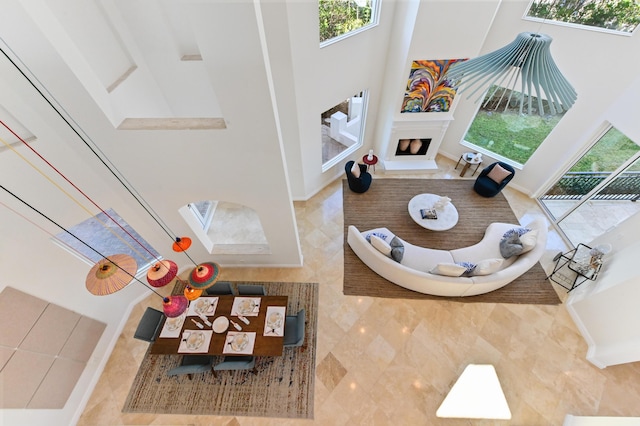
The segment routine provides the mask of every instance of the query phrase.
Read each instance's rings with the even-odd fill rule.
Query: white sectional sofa
[[[547,224],[545,218],[537,218],[526,224],[493,223],[488,226],[481,241],[474,245],[449,251],[432,249],[413,245],[397,237],[404,247],[404,251],[401,261],[397,262],[377,249],[367,240],[367,236],[379,234],[386,235],[389,242],[394,236],[388,228],[379,228],[360,232],[353,224],[348,227],[347,242],[356,255],[370,268],[380,276],[398,285],[414,291],[437,296],[472,296],[490,292],[507,285],[526,272],[539,261],[544,251],[547,237]],[[500,242],[507,231],[519,228],[527,228],[538,233],[529,234],[529,240],[535,238],[535,244],[529,251],[506,259],[501,255]],[[439,265],[438,271],[456,270],[455,263],[468,262],[477,265],[471,276],[449,276],[431,272]],[[488,275],[476,275],[485,273]]]

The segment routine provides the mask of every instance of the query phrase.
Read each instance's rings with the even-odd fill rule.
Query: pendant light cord
[[[146,284],[120,266],[113,262],[106,256],[78,237],[53,220],[25,201],[12,192],[2,185],[0,185],[0,188],[41,216],[87,247],[100,256],[113,264],[128,275],[133,279],[141,284],[146,287],[164,300],[166,296],[163,296],[151,287]]]
[[[147,213],[173,241],[177,241],[177,235],[171,231],[169,227],[161,220],[159,216],[144,199],[138,192],[134,190],[132,185],[128,181],[125,183],[126,179],[121,173],[98,147],[92,147],[85,138],[44,94],[7,53],[4,49],[0,47],[2,53],[54,111],[80,139],[85,145],[129,193]],[[196,263],[188,254],[185,250],[181,250],[196,267]],[[102,156],[108,160],[110,167]],[[100,151],[101,157],[96,150]]]
[[[0,119],[0,124],[4,127],[17,138],[29,149],[51,168],[61,177],[82,195],[92,204],[97,208],[134,241],[147,252],[150,256],[154,258],[159,262],[161,260],[143,244],[114,218],[110,215],[64,175],[54,166],[33,148],[23,139]],[[91,216],[94,217],[93,213],[59,185],[50,178],[34,164],[18,152],[8,143],[4,139],[0,138],[0,140],[3,144],[44,177]],[[106,229],[128,246],[134,251],[142,257],[145,257],[121,237],[108,227],[106,223],[98,219]]]

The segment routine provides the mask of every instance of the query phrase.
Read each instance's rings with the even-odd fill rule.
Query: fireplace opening
[[[395,155],[398,156],[402,156],[409,155],[413,156],[422,155],[426,155],[429,145],[431,141],[431,138],[423,138],[421,139],[415,138],[413,139],[399,139],[398,142]]]

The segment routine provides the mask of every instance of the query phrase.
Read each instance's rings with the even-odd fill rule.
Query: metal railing
[[[579,200],[600,184],[612,174],[605,172],[568,172],[544,195],[539,199],[544,200]],[[620,174],[601,190],[591,198],[595,200],[624,200],[637,201],[640,197],[640,172],[628,171]]]

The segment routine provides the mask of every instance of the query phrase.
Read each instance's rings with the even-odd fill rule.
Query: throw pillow
[[[385,241],[381,238],[376,235],[371,235],[370,240],[371,245],[379,251],[386,256],[390,256],[391,254],[391,246]]]
[[[507,170],[500,166],[500,164],[496,164],[492,169],[487,175],[487,177],[488,177],[498,184],[501,184],[503,180],[507,177],[511,175],[511,172]]]
[[[394,236],[389,245],[390,245],[391,249],[391,254],[390,254],[392,259],[399,263],[401,262],[404,254],[404,246],[402,242],[395,236]]]
[[[473,272],[477,265],[475,263],[467,262],[456,262],[456,264],[462,266],[466,268],[464,274],[463,272],[463,276],[469,276],[473,275]]]
[[[467,268],[458,264],[454,263],[439,263],[429,272],[433,274],[448,276],[457,277],[462,276],[465,272]]]
[[[351,172],[354,177],[359,178],[361,174],[360,168],[358,163],[356,162],[355,161],[351,169]]]
[[[502,264],[505,260],[497,258],[493,258],[484,260],[478,262],[472,274],[478,276],[487,275],[499,271]]]
[[[538,232],[537,230],[532,230],[520,236],[520,241],[523,247],[522,253],[528,252],[534,248],[537,242],[537,238]]]
[[[371,242],[371,236],[375,235],[376,236],[384,240],[385,241],[390,241],[392,240],[394,236],[393,234],[389,234],[382,231],[376,231],[374,230],[373,232],[369,232],[365,235],[365,239],[369,242]]]
[[[523,246],[517,233],[513,233],[508,236],[502,239],[499,244],[500,253],[505,259],[520,254],[523,250]]]
[[[503,234],[503,238],[505,238],[515,233],[519,236],[521,236],[530,231],[532,229],[519,227],[520,228],[514,228],[510,229]]]

